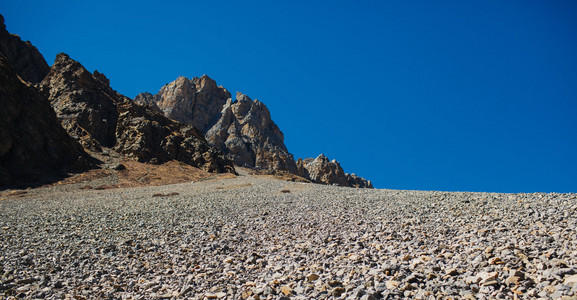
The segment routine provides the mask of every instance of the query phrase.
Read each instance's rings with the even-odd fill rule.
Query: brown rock
[[[209,146],[203,135],[193,127],[171,120],[154,110],[137,104],[110,88],[108,79],[102,74],[96,71],[92,75],[79,63],[64,54],[59,54],[49,73],[41,84],[42,90],[48,95],[52,105],[65,129],[72,135],[78,137],[85,147],[98,151],[101,146],[111,147],[120,153],[139,162],[160,163],[177,160],[211,172],[235,172],[232,163],[218,150]]]
[[[155,95],[144,93],[138,95],[134,101],[160,111],[166,116],[177,121],[192,125],[203,133],[210,144],[224,152],[228,158],[238,165],[257,169],[277,171],[286,171],[295,174],[297,169],[294,160],[284,144],[284,136],[276,124],[272,121],[270,113],[264,104],[257,100],[253,101],[247,96],[237,92],[236,101],[232,101],[230,93],[221,86],[217,86],[216,82],[204,74],[201,78],[188,79],[183,76],[166,85]]]
[[[217,86],[216,82],[206,75],[201,76],[203,77],[190,79],[181,76],[174,81],[162,87],[158,94],[154,95],[147,93],[142,93],[135,97],[135,102],[157,107],[166,116],[172,119],[183,123],[192,125],[205,134],[217,120],[224,105],[231,96],[229,92],[221,86]]]
[[[3,16],[0,15],[0,51],[4,56],[7,62],[12,68],[16,74],[26,81],[33,83],[39,83],[48,73],[50,68],[41,54],[29,41],[22,41],[18,35],[10,34],[6,29]]]
[[[42,91],[47,95],[57,115],[63,126],[73,137],[77,137],[83,146],[95,150],[99,150],[100,146],[111,147],[116,144],[115,132],[118,119],[118,111],[115,103],[122,101],[125,97],[119,94],[108,86],[108,80],[102,74],[95,72],[96,76],[87,71],[83,66],[63,53],[59,53],[49,73],[40,84]]]
[[[293,156],[288,151],[284,143],[284,136],[276,124],[272,121],[269,110],[263,103],[257,100],[252,100],[244,94],[237,93],[236,102],[229,100],[222,110],[221,117],[217,122],[206,134],[207,139],[211,144],[220,149],[232,160],[238,165],[267,170],[286,171],[295,174],[297,170]]]
[[[126,99],[126,101],[119,103],[118,107],[120,114],[117,129],[117,142],[115,149],[123,155],[141,162],[162,163],[175,159],[210,172],[235,172],[232,163],[217,149],[210,147],[200,132],[192,126],[183,124],[169,119],[155,111]]]
[[[71,138],[61,126],[47,99],[36,89],[20,79],[9,64],[7,59],[0,53],[0,186],[4,186],[21,183],[26,184],[57,174],[61,171],[72,170],[78,170],[90,167],[89,157],[78,143]]]
[[[349,174],[345,173],[339,163],[335,160],[330,161],[325,155],[321,154],[315,159],[309,158],[303,159],[299,158],[297,161],[297,165],[298,175],[311,180],[317,183],[364,188],[373,188],[371,182],[363,178],[353,174]]]

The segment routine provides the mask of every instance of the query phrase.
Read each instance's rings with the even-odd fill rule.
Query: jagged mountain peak
[[[319,183],[336,184],[346,186],[373,187],[369,182],[355,175],[350,175],[344,172],[338,161],[328,159],[323,153],[314,159],[310,158],[296,162],[284,144],[284,135],[277,125],[273,122],[270,112],[265,104],[256,99],[252,100],[249,96],[237,90],[234,100],[230,97],[229,92],[206,75],[189,80],[182,76],[161,88],[158,94],[154,95],[147,93],[139,94],[134,101],[153,107],[157,107],[167,116],[175,120],[190,124],[202,131],[210,144],[224,152],[235,164],[240,166],[273,171],[282,171],[300,175]]]
[[[211,172],[234,172],[234,168],[220,151],[209,146],[202,133],[192,126],[180,123],[170,119],[148,107],[138,105],[131,100],[112,89],[106,76],[99,72],[90,73],[77,61],[62,53],[58,55],[49,73],[39,86],[48,97],[61,122],[71,135],[78,137],[84,146],[98,152],[102,146],[112,148],[123,155],[141,162],[161,163],[175,159]]]
[[[258,100],[253,100],[243,93],[237,92],[234,102],[228,91],[207,75],[190,79],[179,77],[174,81],[162,87],[157,95],[140,94],[135,98],[136,102],[159,108],[169,118],[194,126],[204,133],[208,141],[214,146],[221,150],[238,165],[256,168],[289,171],[296,172],[296,166],[292,157],[284,144],[284,135],[272,120],[268,108]]]

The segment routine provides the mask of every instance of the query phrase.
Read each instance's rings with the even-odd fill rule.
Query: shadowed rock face
[[[49,98],[52,105],[65,129],[72,135],[78,138],[84,146],[97,151],[103,146],[114,148],[120,153],[141,162],[160,163],[175,159],[211,172],[234,172],[234,166],[220,151],[209,146],[201,133],[191,126],[173,121],[156,111],[137,104],[110,88],[108,79],[96,70],[93,75],[79,63],[64,54],[59,54],[49,73],[40,85],[43,91]]]
[[[257,100],[253,101],[248,96],[238,93],[233,103],[229,92],[204,74],[201,78],[188,79],[183,76],[166,85],[155,96],[145,92],[136,97],[135,101],[161,111],[171,119],[195,126],[203,133],[210,144],[224,152],[235,164],[253,168],[296,173],[296,166],[293,156],[289,153],[284,144],[284,136],[278,127],[272,120],[269,111],[265,105]]]
[[[0,54],[0,187],[21,183],[26,184],[52,176],[68,170],[80,170],[91,166],[88,156],[77,142],[68,135],[59,122],[47,99],[35,88],[22,81],[17,75],[4,56]]]
[[[24,42],[18,35],[10,34],[6,29],[3,16],[0,15],[0,51],[4,56],[7,62],[12,68],[16,74],[26,81],[33,83],[38,83],[46,76],[50,69],[44,58],[36,48],[28,41]]]
[[[226,159],[220,151],[208,145],[202,134],[194,127],[168,119],[161,114],[147,107],[136,104],[129,99],[118,104],[120,115],[117,130],[117,141],[116,150],[125,156],[141,162],[162,163],[175,159],[211,172],[235,172],[232,162]]]
[[[371,182],[354,174],[345,173],[339,163],[335,160],[330,161],[325,155],[321,154],[315,159],[309,158],[303,159],[299,158],[297,161],[298,175],[317,183],[329,184],[333,184],[341,186],[347,186],[361,188],[373,188]]]

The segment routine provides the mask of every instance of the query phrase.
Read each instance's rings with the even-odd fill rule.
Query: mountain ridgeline
[[[225,153],[226,157],[239,166],[274,172],[284,172],[297,175],[316,183],[365,188],[372,188],[371,182],[354,174],[345,173],[339,163],[335,160],[330,161],[322,154],[315,158],[299,159],[296,163],[293,156],[288,150],[284,143],[284,135],[272,119],[269,111],[265,104],[257,100],[250,99],[247,95],[237,92],[233,102],[230,92],[222,86],[218,86],[215,81],[206,75],[190,79],[180,76],[174,81],[163,86],[157,94],[143,93],[136,96],[134,101],[140,104],[148,106],[177,121],[192,125],[202,131],[210,144]]]
[[[235,165],[272,173],[287,173],[300,176],[312,182],[345,186],[372,188],[371,182],[352,174],[344,173],[338,162],[329,160],[322,155],[314,159],[295,160],[284,144],[284,135],[272,119],[269,111],[263,103],[238,92],[234,101],[229,92],[206,75],[190,79],[180,77],[163,87],[156,95],[141,93],[133,100],[113,90],[107,77],[98,71],[90,72],[79,63],[63,53],[57,55],[53,65],[49,67],[42,55],[32,44],[7,31],[0,15],[0,124],[0,187],[27,185],[72,172],[81,172],[93,168],[104,168],[104,162],[93,158],[112,151],[123,157],[145,163],[156,164],[176,160],[207,171],[236,173]]]

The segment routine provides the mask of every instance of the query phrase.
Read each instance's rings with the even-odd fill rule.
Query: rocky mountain
[[[112,148],[125,156],[141,162],[160,163],[175,159],[211,172],[234,172],[234,166],[220,151],[209,146],[203,135],[192,126],[183,124],[169,119],[153,109],[139,105],[115,91],[109,85],[109,80],[102,74],[97,71],[90,73],[81,64],[62,53],[57,56],[48,74],[40,84],[40,88],[47,96],[59,119],[70,135],[77,138],[86,147],[98,152],[103,146]]]
[[[210,144],[219,149],[231,160],[239,166],[274,172],[286,172],[304,177],[316,183],[333,184],[344,186],[372,188],[372,184],[365,179],[354,174],[346,174],[337,161],[329,161],[324,155],[295,162],[293,156],[287,149],[284,143],[284,135],[272,119],[268,107],[258,100],[251,100],[248,96],[238,92],[234,101],[228,91],[206,75],[189,79],[181,77],[162,87],[157,94],[142,93],[135,97],[134,101],[157,111],[174,120],[195,126],[203,133]]]
[[[18,75],[24,80],[33,83],[38,83],[46,76],[49,70],[49,67],[45,60],[38,50],[28,41],[22,41],[18,35],[10,34],[6,29],[3,16],[0,14],[0,51],[4,56],[7,62]]]
[[[0,187],[46,179],[47,177],[60,175],[68,171],[77,171],[88,168],[92,165],[90,158],[76,141],[70,137],[60,124],[47,99],[35,88],[21,79],[13,69],[7,58],[0,54]],[[31,67],[27,70],[35,69]]]
[[[261,102],[257,100],[252,100],[247,96],[241,93],[237,93],[235,101],[228,99],[221,112],[221,116],[214,126],[206,133],[207,140],[216,147],[223,150],[227,155],[231,159],[238,165],[252,167],[258,169],[281,171],[286,171],[290,173],[296,173],[296,166],[293,156],[288,151],[284,143],[284,135],[272,120],[268,108]]]
[[[226,172],[235,173],[233,163],[225,157],[221,151],[209,145],[202,134],[193,126],[174,121],[151,109],[134,103],[129,98],[118,104],[119,116],[116,133],[117,142],[115,149],[126,157],[132,158],[140,162],[162,163],[172,160],[178,160],[211,172]]]
[[[293,156],[289,153],[284,144],[284,136],[276,124],[272,121],[269,110],[263,103],[257,100],[251,100],[248,96],[238,93],[234,102],[229,92],[221,86],[217,86],[216,82],[205,75],[199,78],[188,79],[183,76],[166,85],[155,95],[148,93],[143,93],[134,98],[136,102],[147,105],[154,109],[162,111],[166,117],[197,127],[203,133],[210,144],[224,152],[236,165],[252,168],[296,173],[296,166]]]
[[[116,128],[119,113],[116,104],[123,101],[124,97],[113,90],[108,85],[108,80],[101,74],[96,71],[92,74],[86,70],[83,66],[63,53],[59,53],[48,74],[40,84],[41,90],[46,93],[64,128],[73,136],[79,139],[83,146],[93,150],[100,150],[100,146],[113,147],[116,143]]]
[[[339,163],[335,160],[330,160],[324,155],[322,154],[315,158],[298,159],[297,161],[298,175],[311,180],[316,183],[330,184],[342,186],[347,186],[361,188],[373,188],[372,183],[363,178],[353,174],[345,173]]]
[[[6,158],[12,155],[21,155],[14,162],[30,167],[30,174],[44,170],[30,151],[45,149],[54,156],[45,166],[67,166],[89,158],[82,148],[97,152],[109,147],[122,155],[141,162],[160,163],[175,159],[211,172],[235,172],[233,164],[274,173],[289,173],[302,176],[315,182],[360,187],[369,187],[371,183],[353,174],[345,174],[337,162],[322,158],[299,160],[298,166],[284,144],[284,135],[272,120],[269,109],[262,103],[238,92],[234,101],[228,91],[206,75],[189,79],[182,77],[166,85],[155,95],[148,93],[139,94],[133,101],[113,90],[107,77],[98,71],[90,73],[79,63],[62,53],[57,56],[51,68],[33,45],[8,32],[4,24],[4,19],[0,15],[0,52],[3,56],[2,107],[2,121],[6,123],[2,130],[2,138],[0,167],[3,178],[7,178],[17,170]],[[20,104],[13,104],[23,98],[22,103],[49,102],[53,110],[32,105],[28,113],[22,112]],[[34,133],[39,135],[38,139],[30,139],[30,145],[22,145],[22,139]],[[61,125],[54,129],[54,112]],[[50,134],[43,133],[41,124],[45,124]],[[38,118],[27,124],[29,116]],[[46,155],[38,155],[38,159],[46,159]],[[46,118],[40,117],[42,110]],[[70,136],[62,137],[63,132]]]
[[[205,134],[217,120],[224,105],[231,96],[229,92],[221,86],[217,86],[216,82],[204,74],[201,78],[195,77],[191,79],[181,76],[174,81],[162,87],[160,91],[155,95],[148,93],[139,94],[135,99],[136,103],[144,104],[160,110],[166,116],[172,119],[183,123],[192,125]]]

